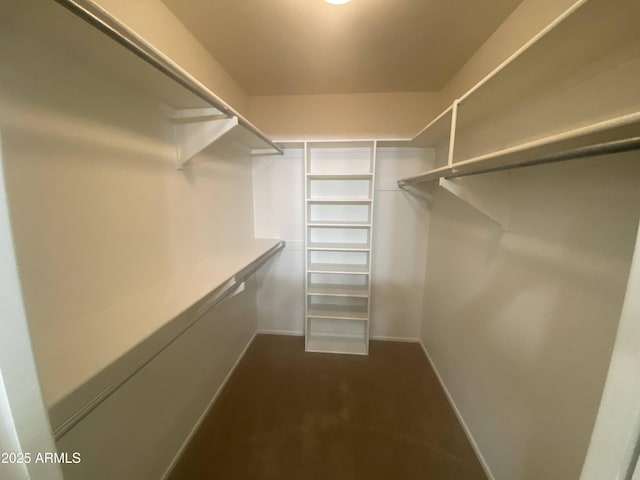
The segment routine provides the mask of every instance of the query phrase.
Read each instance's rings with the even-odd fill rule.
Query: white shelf
[[[369,266],[367,265],[334,264],[317,264],[309,263],[307,266],[307,273],[326,273],[349,274],[369,274]]]
[[[329,227],[350,228],[354,228],[358,227],[363,228],[367,228],[371,227],[371,222],[356,222],[334,221],[336,222],[328,221],[319,221],[317,222],[309,222],[306,224],[310,227]]]
[[[368,342],[366,338],[349,337],[345,336],[312,334],[308,336],[307,341],[306,351],[310,352],[325,353],[355,354],[364,355],[368,354]]]
[[[366,198],[309,198],[306,200],[308,204],[334,204],[341,205],[339,204],[352,205],[360,205],[371,204],[373,200]]]
[[[640,123],[640,27],[637,20],[640,16],[640,2],[621,0],[578,0],[572,6],[465,94],[409,142],[379,142],[381,146],[420,146],[442,152],[446,137],[450,140],[448,162],[443,164],[441,155],[433,169],[399,180],[399,186],[413,185],[440,179],[585,157],[637,149]],[[450,118],[449,133],[445,129]]]
[[[367,174],[306,174],[307,179],[312,180],[344,180],[348,181],[355,180],[372,180],[373,174],[369,173]]]
[[[307,246],[307,250],[337,251],[369,251],[371,247],[367,244],[343,243],[320,243],[308,242]]]
[[[440,178],[445,177],[453,172],[453,168],[446,166],[435,169],[427,171],[411,177],[407,177],[400,180],[398,182],[399,185],[410,185],[424,183],[431,181],[434,181]]]
[[[353,307],[345,305],[310,305],[307,310],[307,316],[311,318],[341,319],[348,320],[357,320],[368,321],[368,314],[365,309],[358,307]]]
[[[368,298],[369,294],[368,286],[358,285],[345,285],[323,284],[309,284],[307,291],[308,295],[326,296],[351,297]]]
[[[169,333],[180,329],[193,317],[195,312],[209,301],[213,295],[266,254],[283,243],[279,240],[257,239],[239,248],[228,256],[205,259],[196,267],[162,279],[133,294],[122,298],[117,302],[67,324],[67,330],[61,330],[56,340],[47,344],[47,349],[41,352],[43,360],[39,367],[45,401],[49,409],[52,427],[56,429],[111,384],[148,355],[150,349],[166,341]],[[114,335],[124,329],[130,333],[126,336]],[[101,325],[105,328],[98,330],[91,325]],[[105,336],[109,338],[109,342],[104,341]]]
[[[548,156],[552,156],[602,143],[627,139],[640,135],[640,112],[628,115],[606,121],[600,122],[584,127],[528,142],[474,157],[455,163],[452,172],[463,172],[501,167],[543,159]]]

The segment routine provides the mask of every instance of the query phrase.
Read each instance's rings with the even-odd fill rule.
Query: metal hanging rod
[[[189,91],[217,109],[228,117],[237,116],[240,124],[268,144],[279,153],[283,155],[283,149],[274,143],[262,133],[259,129],[206,87],[124,24],[112,16],[108,12],[89,0],[54,0],[59,4],[98,29],[140,58],[154,67]]]
[[[209,299],[201,305],[191,321],[167,339],[134,365],[127,371],[97,394],[64,422],[55,429],[53,433],[56,440],[60,439],[133,377],[161,353],[203,318],[207,312],[227,298],[242,291],[244,282],[268,260],[285,247],[285,241],[280,242],[230,278],[217,289],[209,295]]]
[[[640,137],[632,137],[626,139],[600,143],[547,155],[534,159],[501,166],[482,168],[475,170],[464,172],[456,172],[444,175],[445,179],[450,179],[493,172],[527,167],[570,160],[630,151],[636,150],[640,149]]]

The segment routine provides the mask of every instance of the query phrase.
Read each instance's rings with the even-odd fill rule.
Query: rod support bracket
[[[239,119],[235,116],[228,117],[215,108],[195,108],[178,110],[174,114],[174,131],[177,154],[177,169],[182,170],[189,161],[206,148],[220,139],[239,124]]]

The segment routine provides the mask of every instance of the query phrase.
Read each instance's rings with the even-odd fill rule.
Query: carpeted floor
[[[410,343],[370,341],[370,356],[359,356],[305,353],[303,337],[258,335],[218,399],[212,410],[171,476],[170,480],[464,480],[487,480],[420,346]]]

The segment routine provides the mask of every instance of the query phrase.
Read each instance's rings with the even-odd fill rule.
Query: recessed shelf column
[[[317,143],[305,144],[305,218],[306,222],[305,329],[307,351],[333,353],[367,354],[368,350],[372,237],[371,233],[374,207],[375,142],[343,142]]]

